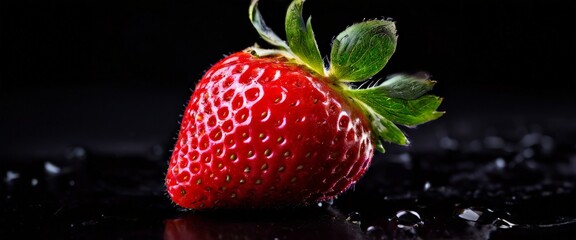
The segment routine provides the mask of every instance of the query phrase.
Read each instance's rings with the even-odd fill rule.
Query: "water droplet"
[[[16,172],[12,171],[7,171],[6,173],[5,180],[6,182],[10,182],[14,180],[19,178],[20,176],[20,174]]]
[[[318,206],[321,207],[325,206],[326,207],[332,206],[334,202],[334,199],[329,199],[318,203]]]
[[[360,225],[361,223],[361,216],[359,212],[352,212],[350,213],[349,213],[347,218],[346,219],[347,221],[352,223],[355,224]]]
[[[410,154],[407,153],[403,153],[398,155],[398,160],[403,163],[407,163],[406,164],[410,163],[412,159],[410,155]]]
[[[408,210],[402,210],[397,212],[395,217],[397,221],[397,227],[400,228],[412,228],[423,225],[424,224],[420,216],[417,212]]]
[[[390,160],[395,163],[400,165],[407,169],[412,169],[412,157],[410,154],[406,153],[402,153],[392,157]]]
[[[492,224],[498,228],[504,229],[508,229],[517,226],[517,224],[515,224],[506,220],[501,218],[497,218]]]
[[[506,161],[502,158],[498,158],[495,160],[495,164],[498,169],[504,169],[506,165]]]
[[[458,216],[459,217],[466,220],[475,222],[481,224],[488,224],[492,223],[497,219],[499,215],[492,210],[492,209],[480,207],[466,207],[468,208],[463,208],[458,210],[457,212]]]
[[[45,162],[44,167],[45,170],[48,174],[52,175],[56,175],[60,173],[61,172],[61,168],[50,162]]]
[[[461,218],[470,221],[477,221],[480,217],[482,214],[482,212],[480,211],[473,210],[469,208],[465,208],[467,209],[462,209],[462,211],[457,216]]]
[[[386,239],[386,237],[384,229],[378,226],[369,226],[366,231],[367,234],[370,239]]]
[[[428,181],[426,182],[425,183],[423,189],[424,191],[428,191],[431,187],[431,183]]]

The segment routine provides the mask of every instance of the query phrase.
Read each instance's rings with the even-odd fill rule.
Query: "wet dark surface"
[[[353,188],[332,202],[301,208],[271,210],[194,212],[184,211],[172,205],[164,193],[163,182],[166,155],[161,151],[140,157],[102,156],[92,154],[85,148],[71,148],[63,158],[24,164],[4,162],[0,167],[1,184],[0,193],[0,236],[20,237],[25,236],[41,236],[53,239],[543,239],[574,239],[576,232],[576,146],[572,140],[576,132],[569,128],[563,131],[537,124],[520,123],[496,125],[490,122],[469,120],[461,122],[448,118],[443,122],[413,130],[422,133],[413,137],[414,146],[408,147],[389,146],[388,153],[376,155],[373,164],[365,176]],[[467,123],[480,129],[472,132],[461,131]]]

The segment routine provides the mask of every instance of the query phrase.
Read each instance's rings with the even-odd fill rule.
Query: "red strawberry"
[[[310,23],[304,24],[302,13],[303,0],[293,0],[286,17],[286,44],[265,25],[257,8],[257,1],[253,0],[250,9],[250,19],[262,38],[279,49],[263,49],[257,46],[229,55],[210,68],[196,86],[185,111],[166,177],[167,190],[172,200],[181,207],[195,209],[226,208],[252,208],[303,205],[331,199],[345,191],[361,177],[369,166],[375,149],[383,151],[382,143],[386,141],[405,145],[409,142],[395,123],[411,127],[437,118],[443,114],[436,111],[442,99],[424,93],[430,90],[434,82],[418,76],[396,75],[381,83],[368,88],[355,88],[346,83],[363,81],[370,78],[382,69],[394,51],[396,44],[396,30],[393,22],[385,20],[372,20],[352,25],[334,39],[329,68],[325,66],[315,41]]]

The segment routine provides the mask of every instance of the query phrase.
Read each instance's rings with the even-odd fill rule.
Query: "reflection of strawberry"
[[[346,83],[364,81],[380,71],[395,50],[396,36],[394,23],[386,20],[371,20],[350,26],[334,40],[329,67],[325,66],[317,47],[309,21],[305,24],[301,16],[303,0],[296,0],[290,5],[286,18],[286,34],[288,41],[284,42],[265,25],[254,0],[250,7],[250,19],[260,35],[278,49],[263,49],[256,46],[227,56],[207,71],[194,90],[184,114],[179,135],[169,165],[166,178],[167,190],[173,201],[182,207],[196,209],[217,208],[264,207],[292,205],[303,205],[333,198],[347,189],[361,177],[369,165],[375,148],[383,152],[382,142],[386,141],[405,145],[409,142],[395,123],[407,126],[414,126],[439,117],[443,113],[435,111],[442,99],[424,93],[431,89],[434,82],[418,76],[396,75],[378,85],[367,88],[353,88]]]
[[[310,208],[288,209],[280,209],[276,211],[259,211],[255,210],[243,211],[210,212],[209,214],[195,213],[185,213],[174,219],[168,219],[164,221],[163,240],[194,239],[210,240],[221,239],[342,239],[362,239],[366,238],[359,225],[347,221],[346,216],[334,208],[324,208],[312,207]]]

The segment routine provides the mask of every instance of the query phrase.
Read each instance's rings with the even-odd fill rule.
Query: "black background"
[[[0,5],[0,161],[15,162],[62,158],[71,148],[80,147],[91,153],[124,156],[147,156],[151,154],[168,152],[177,133],[179,117],[195,83],[210,66],[225,55],[262,42],[248,20],[248,1],[70,1],[3,1]],[[396,21],[399,35],[397,50],[387,66],[377,77],[400,72],[426,71],[438,82],[432,93],[445,97],[442,109],[448,113],[434,124],[450,123],[451,119],[480,119],[507,121],[508,116],[547,122],[551,119],[568,119],[557,126],[572,121],[576,109],[574,61],[576,57],[573,19],[574,10],[567,1],[401,1],[340,0],[328,1],[308,0],[304,6],[305,17],[310,15],[322,54],[329,55],[331,39],[350,24],[368,18],[391,18]],[[260,9],[266,21],[279,35],[283,36],[283,19],[289,0],[261,0]],[[426,126],[411,133],[413,137],[427,133]]]

